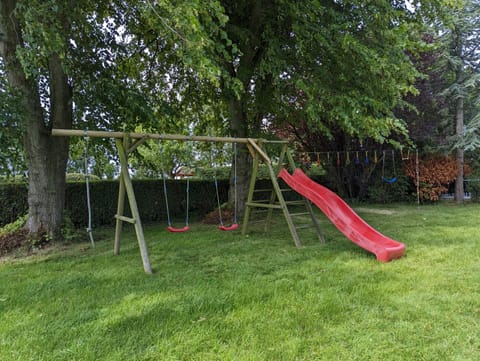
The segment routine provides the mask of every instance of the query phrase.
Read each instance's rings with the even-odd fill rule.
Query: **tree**
[[[10,87],[18,97],[22,118],[26,156],[29,169],[29,214],[27,225],[30,233],[36,235],[46,232],[53,237],[59,236],[64,204],[64,192],[57,190],[64,190],[65,184],[65,166],[68,153],[68,138],[50,139],[49,131],[52,127],[67,128],[71,127],[72,121],[72,98],[71,85],[62,65],[59,49],[41,54],[43,65],[43,72],[36,77],[25,69],[20,54],[20,49],[25,49],[32,33],[25,29],[23,16],[18,12],[20,4],[15,0],[7,0],[0,3],[0,55],[4,61],[7,78]],[[49,112],[42,107],[42,91],[47,89],[39,89],[39,80],[48,80],[49,86]],[[58,27],[58,36],[69,28],[69,21],[61,11],[56,22],[49,25]],[[29,45],[37,51],[36,44],[33,40]],[[47,24],[51,16],[46,16]],[[25,11],[24,16],[32,15]],[[48,4],[43,10],[47,12]]]
[[[455,128],[454,146],[456,150],[456,156],[458,171],[455,183],[455,198],[457,202],[463,202],[464,194],[464,147],[474,148],[476,141],[474,135],[477,120],[480,115],[480,109],[477,97],[479,96],[478,85],[480,78],[480,58],[479,54],[480,40],[480,2],[476,0],[466,0],[453,12],[450,20],[446,25],[442,38],[446,51],[445,58],[447,62],[442,65],[448,72],[449,78],[447,78],[449,85],[444,93],[451,102]],[[469,133],[465,134],[465,123],[469,123]]]
[[[3,62],[8,83],[3,90],[8,91],[10,99],[18,99],[18,106],[5,115],[10,121],[14,112],[23,137],[29,177],[29,215],[27,225],[28,231],[35,236],[45,233],[54,238],[59,237],[64,203],[65,173],[69,142],[69,138],[52,138],[49,131],[53,128],[70,128],[73,123],[93,128],[133,130],[137,123],[156,124],[155,115],[174,105],[180,97],[184,78],[214,78],[216,71],[202,50],[211,46],[200,22],[211,31],[216,31],[225,20],[217,1],[202,5],[188,1],[173,4],[169,2],[154,3],[150,1],[89,1],[53,0],[41,1],[7,0],[0,2],[0,56]],[[182,79],[177,84],[175,77]]]
[[[404,125],[392,115],[392,110],[400,101],[403,94],[414,90],[412,85],[416,72],[403,50],[416,48],[415,26],[426,12],[434,11],[440,1],[423,1],[417,12],[410,12],[402,2],[380,1],[366,4],[359,0],[337,1],[218,1],[198,2],[186,0],[176,2],[141,0],[127,1],[57,0],[6,0],[0,5],[0,55],[4,62],[10,89],[18,96],[20,108],[25,110],[21,120],[29,171],[29,230],[33,233],[44,231],[53,236],[58,236],[63,206],[64,173],[69,139],[48,137],[52,127],[69,128],[73,123],[84,127],[133,131],[139,123],[151,130],[181,129],[184,133],[193,129],[229,129],[232,136],[242,137],[262,135],[267,124],[294,123],[298,117],[330,137],[332,128],[360,137],[370,136],[382,141],[393,131],[404,132]],[[239,148],[238,165],[239,198],[245,199],[250,172],[248,152]],[[185,119],[192,114],[208,115]]]
[[[393,114],[393,110],[403,103],[403,95],[416,92],[413,85],[418,74],[406,51],[416,52],[420,42],[419,29],[427,15],[433,17],[442,2],[434,1],[423,1],[414,12],[408,9],[404,2],[324,1],[226,1],[221,2],[229,19],[225,27],[229,39],[238,46],[239,53],[226,62],[220,62],[228,76],[223,83],[223,95],[229,107],[229,117],[232,134],[243,137],[259,135],[266,125],[275,124],[277,128],[296,127],[299,123],[312,129],[308,134],[317,133],[325,139],[333,140],[335,134],[342,133],[348,136],[363,139],[370,137],[381,143],[385,142],[394,133],[406,134],[405,124]],[[249,166],[246,157],[239,159],[239,180],[247,179]],[[245,196],[246,188],[239,187],[239,195]]]
[[[418,91],[418,94],[408,94],[403,100],[411,106],[395,109],[395,115],[406,122],[410,138],[415,145],[417,149],[424,153],[438,153],[441,148],[445,146],[446,140],[450,133],[448,126],[450,122],[446,111],[447,103],[445,97],[442,93],[446,86],[447,81],[444,70],[438,66],[443,57],[443,50],[439,43],[438,39],[431,28],[427,27],[422,35],[422,38],[425,44],[422,50],[416,54],[411,55],[412,62],[420,74],[415,83],[415,87]]]

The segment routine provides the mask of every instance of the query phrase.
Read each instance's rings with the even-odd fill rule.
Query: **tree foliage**
[[[480,33],[480,2],[476,0],[467,0],[460,3],[458,7],[451,13],[451,17],[446,24],[441,37],[444,47],[445,60],[442,64],[445,70],[446,81],[448,86],[444,93],[450,104],[450,115],[455,129],[451,138],[456,154],[458,172],[455,184],[455,200],[462,203],[464,195],[464,148],[474,149],[477,142],[476,132],[472,130],[472,125],[466,135],[465,125],[473,123],[480,110],[478,84],[480,77],[478,70],[480,63],[478,48],[480,44],[478,37]]]
[[[480,93],[479,89],[480,75],[480,2],[476,0],[465,0],[451,15],[450,21],[446,25],[446,30],[442,35],[442,40],[445,47],[445,54],[443,67],[448,70],[447,75],[448,87],[443,92],[452,104],[458,105],[460,100],[463,108],[465,128],[463,123],[453,139],[455,147],[473,150],[480,147],[480,136],[478,132],[480,124]]]
[[[0,60],[0,147],[2,150],[0,153],[0,175],[13,176],[24,173],[26,170],[25,158],[23,150],[22,137],[23,125],[21,119],[21,107],[19,103],[18,94],[11,90],[6,80],[4,69],[4,64]]]
[[[417,28],[418,24],[405,8],[384,1],[366,4],[360,1],[322,2],[315,1],[267,3],[259,2],[232,2],[224,1],[224,5],[231,21],[226,25],[229,36],[238,45],[242,55],[228,65],[231,75],[242,82],[245,109],[254,129],[259,127],[258,122],[266,119],[282,126],[286,123],[295,124],[299,119],[330,137],[334,129],[339,128],[349,134],[361,137],[372,137],[382,142],[394,131],[405,133],[404,124],[394,116],[392,110],[401,103],[404,95],[414,91],[413,82],[418,74],[407,55],[405,50],[417,51],[419,44]]]
[[[419,47],[418,24],[435,12],[442,0],[415,2],[416,11],[409,10],[404,2],[344,0],[339,1],[313,0],[297,2],[282,0],[276,2],[245,0],[180,1],[124,0],[105,1],[79,0],[5,0],[1,4],[2,26],[1,49],[10,88],[1,83],[2,90],[13,90],[8,97],[19,93],[21,108],[30,109],[27,117],[19,117],[19,129],[25,136],[31,188],[30,204],[33,209],[48,201],[40,198],[43,188],[51,192],[50,211],[39,212],[45,217],[64,202],[55,195],[63,192],[64,184],[56,183],[65,169],[67,143],[48,138],[48,130],[57,126],[130,131],[141,125],[145,130],[188,134],[222,132],[241,137],[263,135],[268,125],[295,125],[298,121],[330,138],[339,130],[350,136],[385,141],[394,132],[405,134],[405,125],[393,114],[393,108],[403,104],[403,95],[414,91],[413,82],[417,73],[405,51],[415,52]],[[240,148],[238,167],[239,194],[244,196],[249,177],[248,153]],[[109,141],[100,146],[92,142],[92,153],[102,158],[106,167],[115,161]],[[152,145],[149,150],[139,149],[146,158],[156,152]],[[185,149],[171,147],[173,158]],[[53,218],[38,221],[58,223],[59,214]],[[7,109],[5,118],[14,121]]]
[[[213,1],[203,4],[192,1],[179,2],[127,1],[54,0],[40,1],[7,0],[0,3],[0,54],[4,62],[8,84],[2,84],[1,92],[11,99],[18,94],[20,104],[15,110],[20,125],[19,129],[25,141],[29,175],[29,219],[27,226],[31,232],[46,232],[55,237],[60,234],[65,184],[64,176],[69,140],[49,138],[49,130],[55,127],[68,128],[72,126],[106,129],[132,130],[139,122],[154,127],[169,127],[173,118],[185,104],[194,104],[193,97],[184,95],[186,79],[210,82],[218,78],[218,70],[206,55],[212,46],[217,50],[216,44],[208,40],[210,34],[219,31],[226,20],[218,3]],[[11,143],[14,136],[3,132]],[[4,112],[12,123],[11,111]],[[26,109],[24,115],[19,109]],[[164,115],[158,120],[157,114]],[[190,92],[196,95],[202,92]]]

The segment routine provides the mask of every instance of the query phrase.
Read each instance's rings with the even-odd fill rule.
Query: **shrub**
[[[67,173],[66,176],[66,181],[69,182],[81,182],[85,181],[85,174],[81,173]],[[97,176],[92,174],[89,174],[89,180],[92,181],[97,181],[101,180],[100,177]]]
[[[403,175],[398,175],[396,182],[390,183],[382,181],[381,177],[376,177],[376,179],[371,186],[368,187],[368,201],[376,203],[388,203],[402,201],[409,201],[414,199],[409,197],[411,185],[407,176]]]
[[[455,180],[458,173],[458,168],[456,160],[451,157],[443,155],[434,155],[424,159],[419,159],[418,164],[418,174],[420,199],[424,200],[437,201],[442,193],[448,191],[448,185]],[[413,181],[416,187],[417,183],[416,160],[412,158],[405,163],[404,167],[404,171]],[[466,176],[470,173],[470,167],[466,166],[464,170]]]
[[[21,216],[17,219],[11,223],[9,223],[0,228],[0,236],[4,236],[4,235],[18,231],[25,226],[28,216],[28,214],[24,214],[26,215]]]

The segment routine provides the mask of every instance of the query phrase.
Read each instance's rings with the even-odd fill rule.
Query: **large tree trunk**
[[[249,13],[240,14],[236,13],[235,2],[225,1],[221,3],[225,6],[226,14],[231,17],[229,24],[229,36],[232,41],[240,46],[241,55],[238,64],[233,64],[238,61],[223,64],[227,72],[242,83],[243,87],[239,98],[237,93],[231,89],[224,89],[229,109],[231,136],[242,137],[249,137],[252,129],[259,128],[261,119],[260,112],[257,112],[258,117],[247,118],[247,99],[252,96],[250,87],[256,68],[260,63],[265,50],[264,46],[263,31],[264,31],[262,18],[267,12],[270,2],[256,1],[248,7]],[[243,215],[249,187],[252,170],[252,159],[245,144],[239,145],[237,159],[237,187],[238,215]],[[234,195],[233,178],[231,176],[229,192],[229,203],[233,205]],[[248,28],[248,32],[243,33],[243,28]],[[237,29],[242,29],[242,35]],[[256,86],[256,91],[260,88]]]
[[[71,91],[66,74],[57,55],[53,55],[49,60],[50,89],[51,93],[50,100],[51,106],[48,130],[39,118],[27,128],[25,145],[29,167],[29,192],[28,196],[29,208],[28,228],[31,233],[45,232],[56,240],[61,237],[60,230],[62,224],[65,199],[65,174],[69,143],[69,137],[50,137],[50,128],[72,128],[72,114]]]
[[[252,166],[251,157],[245,144],[238,143],[237,146],[236,166],[237,176],[235,180],[233,176],[230,177],[229,198],[229,203],[233,205],[235,198],[235,188],[234,183],[236,180],[237,202],[237,215],[239,219],[243,215],[245,208],[245,203],[248,195]],[[241,100],[240,100],[233,95],[228,101],[230,120],[230,124],[232,136],[240,138],[248,137],[248,124]]]
[[[464,78],[464,42],[463,35],[464,37],[462,26],[454,28],[454,43],[455,55],[460,61],[456,69],[456,83],[459,88],[463,88]],[[458,147],[456,151],[456,159],[458,171],[455,183],[455,201],[461,204],[464,200],[464,148]],[[456,136],[459,140],[463,138],[464,134],[464,100],[463,95],[457,92],[456,96],[455,109],[456,113],[455,117],[456,127]]]
[[[29,171],[29,186],[28,193],[29,215],[27,223],[27,228],[30,234],[35,237],[45,233],[51,237],[58,239],[62,222],[65,196],[65,172],[68,153],[68,138],[52,138],[49,131],[53,127],[60,127],[71,128],[72,114],[71,93],[68,80],[57,56],[52,56],[49,62],[49,74],[51,99],[50,104],[50,119],[46,119],[40,103],[40,98],[36,81],[31,77],[27,77],[16,55],[16,49],[24,45],[21,36],[21,26],[14,13],[17,0],[1,0],[0,5],[0,55],[3,59],[6,67],[8,83],[20,98],[25,132],[24,142]]]
[[[457,163],[458,171],[455,184],[455,199],[457,203],[462,203],[464,200],[464,152],[463,148],[458,148],[456,152],[456,159]],[[456,103],[456,133],[457,137],[463,137],[464,129],[464,101],[462,97],[459,97]]]

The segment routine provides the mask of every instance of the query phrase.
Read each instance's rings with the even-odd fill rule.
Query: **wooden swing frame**
[[[117,207],[114,245],[114,255],[119,255],[123,221],[134,225],[144,270],[148,275],[153,273],[149,258],[148,251],[131,177],[128,170],[129,156],[138,146],[151,139],[162,140],[209,142],[234,143],[246,144],[253,159],[253,170],[242,229],[242,234],[246,234],[251,210],[257,207],[266,207],[269,211],[267,222],[271,219],[271,213],[273,209],[281,209],[289,228],[291,234],[297,247],[301,247],[301,242],[279,185],[271,160],[263,148],[263,144],[270,143],[282,144],[280,160],[281,165],[285,157],[291,169],[295,167],[292,156],[288,150],[288,142],[249,138],[222,137],[169,134],[123,132],[65,129],[52,129],[51,135],[68,137],[114,138],[121,166]],[[258,167],[261,162],[267,165],[273,188],[269,204],[263,204],[255,203],[252,199],[254,191]],[[311,205],[305,201],[308,210],[316,228],[320,239],[323,240],[318,223],[312,212]],[[131,217],[124,216],[125,200],[126,196],[130,205]],[[238,223],[233,226],[225,227],[225,230],[237,229]]]

